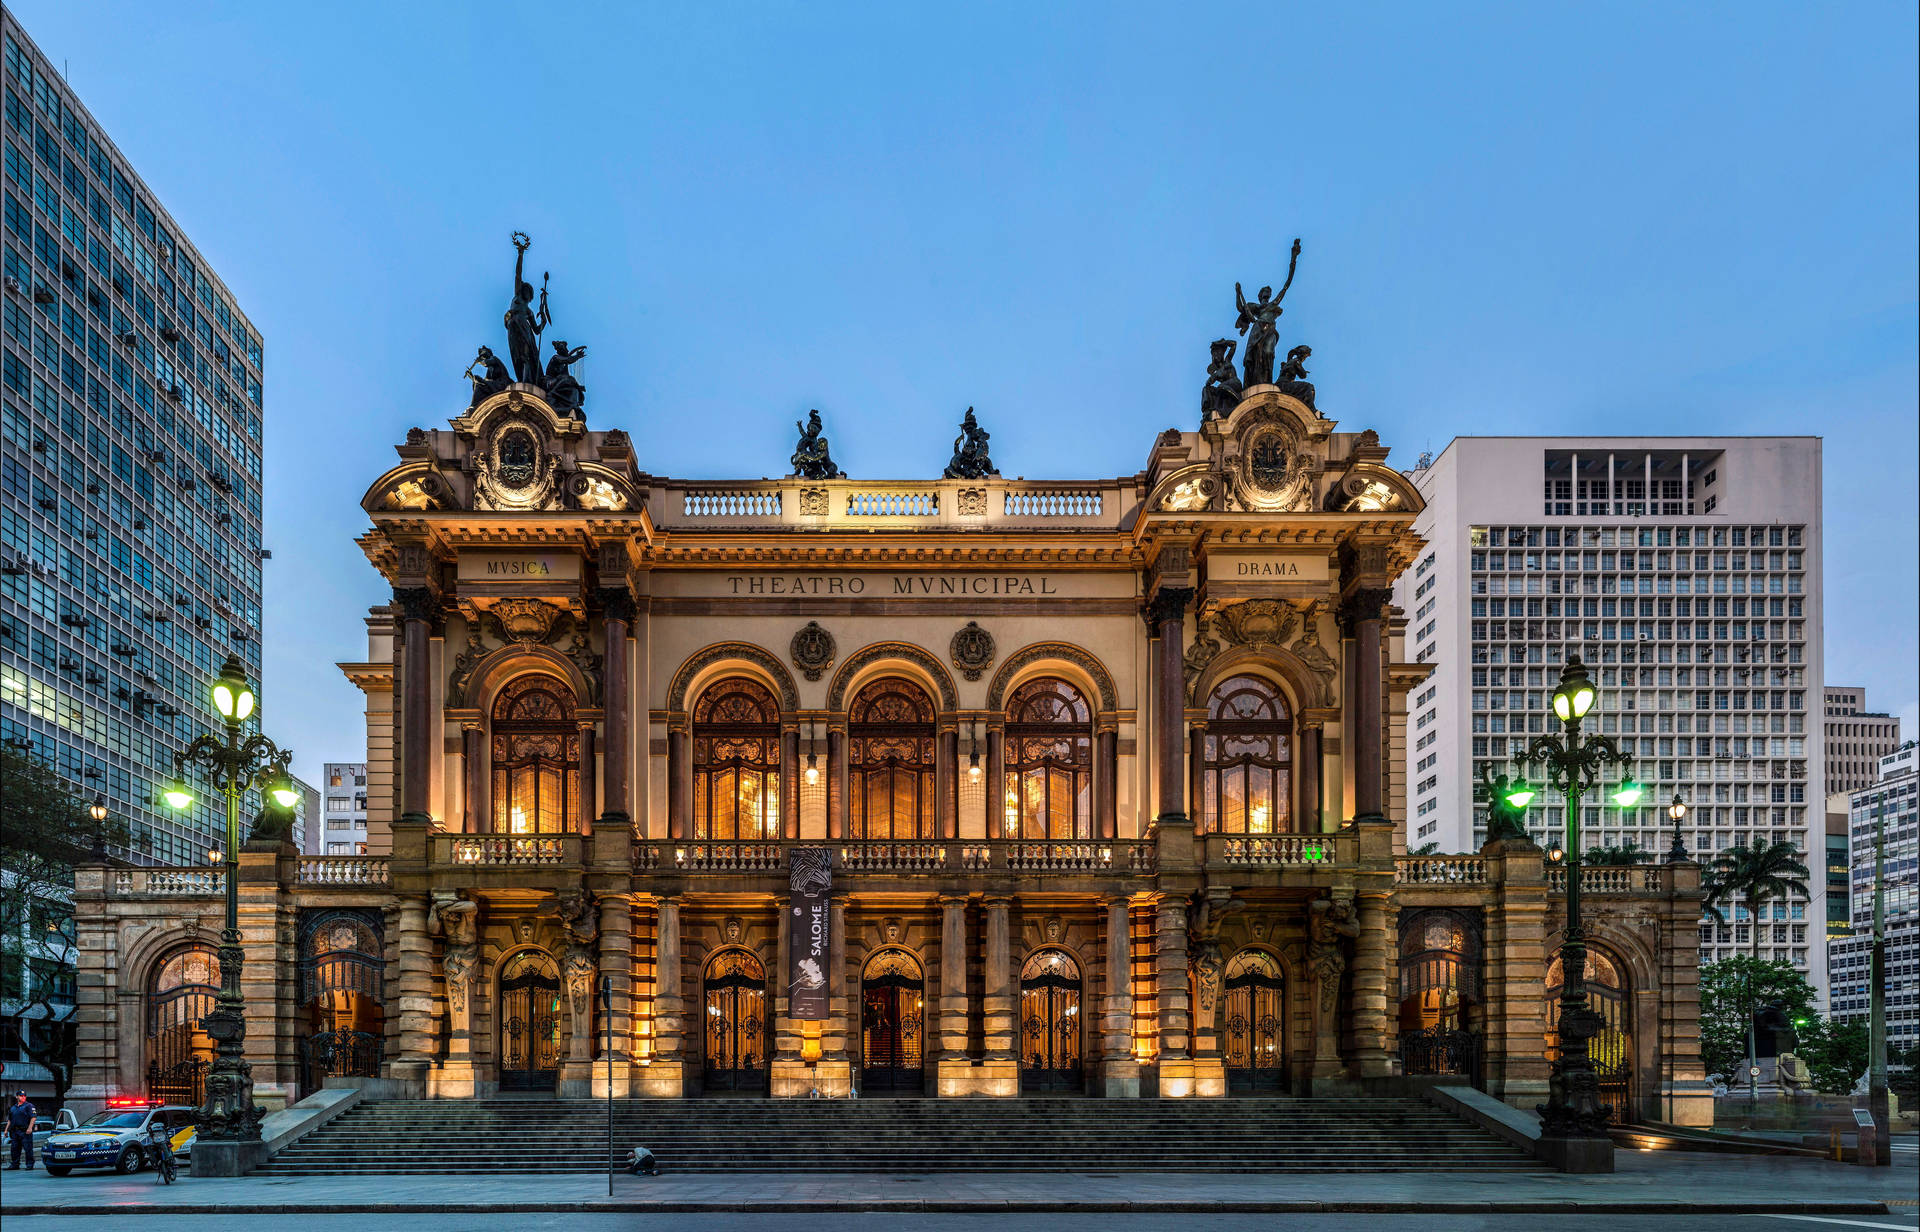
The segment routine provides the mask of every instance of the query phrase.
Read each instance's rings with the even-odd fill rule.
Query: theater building
[[[1312,387],[1254,383],[1196,426],[1153,438],[1138,475],[1052,482],[976,477],[874,483],[837,477],[693,483],[646,473],[625,431],[597,430],[528,381],[485,389],[443,429],[414,429],[365,495],[365,555],[393,592],[366,616],[366,658],[340,667],[367,696],[368,855],[318,857],[258,841],[240,857],[249,1053],[260,1103],[272,1108],[332,1081],[455,1100],[534,1089],[667,1099],[726,1093],[1005,1097],[1046,1090],[1112,1098],[1385,1092],[1443,1075],[1529,1108],[1546,1096],[1564,882],[1524,840],[1441,857],[1404,855],[1406,700],[1431,667],[1406,661],[1391,584],[1417,556],[1420,497],[1371,431],[1347,432],[1311,406]],[[223,894],[219,870],[87,867],[79,872],[82,1040],[76,1099],[147,1090],[197,1099]],[[1697,1055],[1698,866],[1684,863],[1585,874],[1602,1074],[1619,1115],[1688,1121],[1711,1116]]]

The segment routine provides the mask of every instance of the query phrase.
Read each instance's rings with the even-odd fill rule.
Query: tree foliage
[[[1701,1053],[1707,1072],[1735,1077],[1741,1074],[1748,1047],[1748,1021],[1754,1007],[1777,1002],[1791,1022],[1815,1016],[1814,991],[1803,975],[1788,962],[1766,961],[1740,956],[1702,965],[1700,979],[1701,1005]]]
[[[1653,861],[1656,853],[1640,847],[1634,839],[1629,838],[1619,845],[1605,845],[1588,848],[1580,858],[1587,866],[1633,866]]]

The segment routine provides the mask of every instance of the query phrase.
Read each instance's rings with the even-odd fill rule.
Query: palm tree
[[[1756,835],[1749,845],[1735,845],[1718,854],[1705,873],[1703,909],[1719,923],[1727,922],[1723,906],[1737,896],[1744,899],[1750,916],[1751,963],[1757,965],[1761,926],[1760,909],[1767,899],[1787,897],[1791,893],[1809,895],[1804,879],[1810,875],[1798,848],[1791,842],[1766,840]],[[1750,1101],[1758,1091],[1751,1067],[1755,1051],[1751,967],[1747,978],[1746,1013],[1748,1025]]]
[[[1607,845],[1590,848],[1582,855],[1582,863],[1591,866],[1633,866],[1651,861],[1654,857],[1654,853],[1638,846],[1636,839],[1628,838],[1618,846]]]

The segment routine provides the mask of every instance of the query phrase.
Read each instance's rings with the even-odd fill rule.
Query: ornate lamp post
[[[1690,857],[1684,844],[1682,828],[1689,809],[1677,792],[1667,810],[1667,814],[1673,823],[1673,840],[1665,861],[1670,864],[1689,861]]]
[[[202,1020],[202,1029],[215,1041],[216,1055],[206,1079],[205,1103],[197,1115],[198,1144],[259,1143],[261,1110],[254,1103],[250,1064],[242,1058],[245,1024],[241,983],[243,956],[238,920],[239,807],[242,795],[258,786],[284,808],[299,799],[286,772],[292,756],[258,732],[247,734],[243,726],[256,710],[256,696],[238,657],[230,654],[210,692],[225,725],[225,739],[203,734],[176,757],[176,777],[163,794],[168,805],[183,811],[195,802],[186,782],[187,766],[199,766],[226,801],[225,884],[225,920],[218,952],[220,984],[214,1007]]]
[[[1563,977],[1558,1026],[1559,1050],[1550,1075],[1548,1103],[1540,1107],[1544,1143],[1564,1172],[1612,1171],[1612,1145],[1606,1129],[1609,1108],[1599,1102],[1597,1081],[1588,1045],[1605,1023],[1589,1006],[1585,980],[1586,948],[1581,910],[1580,803],[1585,791],[1601,782],[1609,764],[1624,767],[1631,760],[1610,738],[1581,733],[1581,723],[1597,702],[1597,691],[1578,657],[1567,662],[1552,698],[1553,711],[1564,727],[1563,734],[1538,736],[1527,745],[1525,761],[1545,766],[1549,785],[1563,793],[1565,800],[1566,925],[1561,950]],[[1627,808],[1637,802],[1641,788],[1625,779],[1611,795],[1615,803]]]

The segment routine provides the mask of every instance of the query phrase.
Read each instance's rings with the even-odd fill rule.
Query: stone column
[[[1318,719],[1303,721],[1299,730],[1297,757],[1297,795],[1299,814],[1292,827],[1296,833],[1318,833],[1328,828],[1323,818],[1320,796],[1322,775],[1321,750],[1322,723]]]
[[[829,728],[828,742],[829,778],[830,785],[827,822],[829,840],[839,840],[846,837],[846,824],[850,809],[848,800],[849,780],[847,734],[843,722]]]
[[[605,644],[603,699],[607,757],[603,776],[605,815],[621,824],[630,823],[629,760],[631,755],[632,707],[629,683],[628,634],[635,607],[633,595],[623,587],[600,590]]]
[[[1113,896],[1103,901],[1106,913],[1105,941],[1106,993],[1102,1029],[1101,1093],[1108,1097],[1138,1098],[1140,1091],[1139,1066],[1132,1047],[1132,1004],[1129,900],[1124,896]]]
[[[939,834],[944,840],[952,841],[958,839],[958,813],[957,792],[958,770],[958,734],[956,728],[946,727],[939,732],[937,740],[936,769],[936,793]]]
[[[987,780],[984,798],[986,813],[986,835],[989,840],[1005,839],[1006,799],[1006,787],[1004,769],[1004,731],[998,723],[989,728],[987,735]]]
[[[847,899],[845,895],[835,895],[829,899],[828,989],[829,993],[829,1018],[822,1043],[823,1056],[827,1059],[845,1065],[849,1062],[849,1045],[857,1028],[854,1023],[846,960],[846,917]],[[785,963],[784,950],[780,962]]]
[[[426,587],[396,589],[393,594],[401,625],[401,772],[401,809],[404,816],[429,819],[432,775],[432,718],[430,641],[433,623],[440,613],[439,595]]]
[[[1188,820],[1183,759],[1185,751],[1184,726],[1185,709],[1183,655],[1185,609],[1194,592],[1192,588],[1161,586],[1147,606],[1146,621],[1156,644],[1154,667],[1154,751],[1159,780],[1157,798],[1157,819],[1163,826],[1169,819]]]
[[[595,726],[589,721],[579,724],[579,758],[580,771],[579,830],[584,835],[591,835],[597,812],[595,745]]]
[[[464,769],[465,773],[463,831],[470,834],[486,833],[490,828],[487,805],[490,772],[486,738],[479,722],[469,721],[462,724]]]
[[[608,1055],[604,1052],[606,1036],[611,1033],[611,1095],[624,1099],[630,1092],[632,1016],[632,904],[626,895],[609,893],[600,899],[599,975],[608,981],[610,1005],[606,1011],[608,1021],[599,1027],[595,1044],[603,1053],[597,1063],[591,1083],[593,1096],[603,1099],[608,1095]]]
[[[1389,990],[1393,949],[1398,939],[1390,930],[1391,882],[1383,887],[1362,889],[1357,898],[1357,933],[1351,985],[1351,1023],[1354,1043],[1353,1056],[1355,1070],[1361,1079],[1385,1077],[1391,1073],[1390,1039],[1395,1023]]]
[[[433,966],[428,921],[428,903],[425,895],[407,895],[397,905],[397,989],[396,1006],[399,1029],[399,1057],[389,1065],[389,1076],[400,1084],[404,1097],[419,1098],[426,1096],[427,1075],[434,1059]]]
[[[1095,742],[1094,789],[1094,810],[1101,838],[1111,841],[1117,837],[1117,723],[1110,716],[1100,720],[1097,726]]]
[[[941,927],[939,985],[939,1062],[943,1075],[941,1094],[958,1093],[945,1090],[944,1073],[952,1062],[967,1066],[966,1048],[969,1010],[966,981],[966,912],[968,897],[964,895],[941,895],[937,900],[941,910]]]
[[[1005,895],[989,895],[982,900],[985,911],[983,1014],[985,1056],[982,1061],[979,1094],[1011,1096],[1018,1095],[1017,1010],[1018,994],[1011,962],[1010,911],[1013,899]]]
[[[686,717],[669,720],[667,766],[667,789],[669,836],[674,841],[684,841],[689,837],[690,785],[689,776],[685,768],[689,751],[689,736]]]
[[[799,744],[797,728],[789,727],[782,730],[780,751],[781,761],[780,781],[781,785],[780,814],[782,835],[789,840],[797,840],[799,836]]]
[[[1353,631],[1355,712],[1354,782],[1355,786],[1354,816],[1358,819],[1383,818],[1384,784],[1383,716],[1384,686],[1382,646],[1382,618],[1391,598],[1391,590],[1365,587],[1350,592],[1343,606],[1343,616]]]
[[[1187,740],[1188,746],[1188,780],[1191,785],[1192,807],[1192,819],[1196,836],[1211,832],[1218,820],[1208,818],[1205,800],[1205,729],[1203,725],[1189,724]]]
[[[1188,922],[1184,897],[1164,899],[1157,908],[1156,931],[1160,1087],[1161,1096],[1179,1097],[1197,1094],[1190,1051],[1191,1035],[1190,990],[1188,955]]]
[[[642,1095],[672,1098],[683,1094],[685,1064],[682,1035],[685,1027],[686,1004],[682,982],[680,911],[685,901],[677,897],[663,897],[658,902],[656,916],[655,994],[653,999],[652,1058],[642,1075]]]

